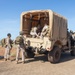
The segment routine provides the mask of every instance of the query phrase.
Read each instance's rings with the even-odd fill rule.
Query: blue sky
[[[35,10],[42,9],[49,9],[53,10],[53,11],[58,13],[64,16],[68,19],[68,26],[69,30],[71,30],[75,31],[75,0],[0,0],[0,39],[1,39],[7,36],[7,32],[8,34],[10,32],[12,35],[13,40],[18,34],[19,36],[20,26],[20,16],[23,11]]]

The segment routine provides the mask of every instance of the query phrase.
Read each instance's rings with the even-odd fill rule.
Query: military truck
[[[31,10],[33,11],[22,12],[21,17],[21,23],[20,30],[25,32],[25,34],[27,37],[26,41],[30,41],[30,46],[35,49],[39,49],[37,50],[39,51],[43,50],[47,52],[48,53],[46,53],[48,57],[48,61],[52,62],[50,63],[55,63],[59,62],[61,55],[61,53],[67,51],[67,50],[70,51],[71,55],[73,56],[75,55],[75,51],[74,44],[72,47],[71,43],[70,34],[68,31],[68,28],[67,19],[64,17],[56,13],[51,10]],[[41,31],[42,29],[46,23],[49,27],[48,35],[44,36],[43,39],[42,39],[35,37],[35,38],[30,36],[30,32],[31,28],[37,26],[39,23],[41,27]]]

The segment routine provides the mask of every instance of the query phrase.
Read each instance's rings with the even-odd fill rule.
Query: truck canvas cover
[[[25,34],[29,35],[30,33],[31,28],[34,26],[38,25],[39,22],[41,26],[43,29],[44,24],[47,23],[45,24],[49,25],[49,30],[48,35],[49,33],[48,37],[51,41],[62,40],[62,44],[64,45],[66,43],[67,39],[67,19],[64,17],[56,13],[51,10],[32,10],[34,11],[23,12],[21,15],[21,25],[20,29],[21,31],[25,31]]]

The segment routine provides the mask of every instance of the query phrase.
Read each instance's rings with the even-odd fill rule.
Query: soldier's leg
[[[4,58],[6,62],[7,59],[7,48],[6,46],[5,51]]]
[[[22,47],[21,49],[22,55],[22,61],[24,64],[25,60],[25,51]]]
[[[9,61],[10,57],[10,49],[11,48],[7,47],[7,58]]]
[[[20,46],[17,46],[16,56],[16,60],[18,63],[20,52]]]

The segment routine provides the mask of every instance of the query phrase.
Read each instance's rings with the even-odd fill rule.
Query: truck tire
[[[53,50],[48,53],[48,61],[52,63],[58,63],[60,59],[61,53],[61,51],[59,47],[54,47]]]
[[[74,47],[70,53],[71,53],[71,56],[75,56],[75,49]]]

